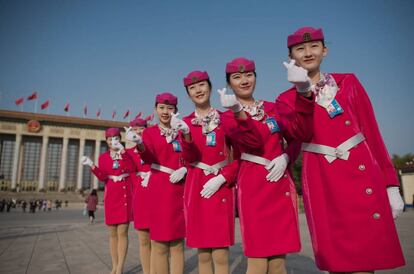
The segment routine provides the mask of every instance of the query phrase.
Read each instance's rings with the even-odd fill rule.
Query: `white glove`
[[[275,182],[279,180],[283,175],[284,174],[287,167],[289,160],[289,156],[285,153],[283,153],[283,154],[275,158],[265,167],[269,172],[269,173],[266,177],[267,180],[271,182]]]
[[[182,180],[186,174],[187,173],[187,169],[184,167],[182,167],[176,170],[170,175],[169,179],[171,183],[176,183]]]
[[[311,81],[308,75],[308,71],[305,69],[301,67],[295,65],[295,60],[291,59],[289,63],[285,62],[283,62],[283,64],[287,70],[287,77],[288,81],[295,85],[296,85],[298,92],[304,93],[303,92],[308,92],[310,85],[311,87]]]
[[[147,187],[148,185],[149,180],[151,173],[152,172],[144,172],[142,178],[144,179],[141,182],[141,186],[143,187]]]
[[[399,191],[399,187],[393,186],[395,187],[389,187],[387,188],[387,192],[390,204],[392,211],[393,218],[395,219],[402,214],[404,207],[404,203],[401,196]]]
[[[112,148],[113,148],[118,151],[122,151],[124,148],[124,147],[118,139],[112,139],[111,142]]]
[[[92,167],[94,163],[93,162],[90,158],[86,156],[82,156],[81,159],[81,163],[82,165],[86,165],[90,167]]]
[[[141,136],[134,131],[133,132],[132,127],[124,127],[124,128],[126,132],[126,140],[133,142],[137,144],[142,144],[142,140]]]
[[[226,88],[222,88],[224,89],[218,89],[217,92],[218,92],[220,96],[220,101],[223,108],[230,109],[235,113],[239,112],[242,110],[242,106],[240,102],[239,102],[234,94],[226,94]]]
[[[218,191],[222,184],[223,184],[227,181],[226,180],[223,175],[220,174],[210,179],[205,183],[201,192],[200,193],[203,198],[209,198]]]
[[[179,113],[174,114],[173,112],[171,115],[171,119],[170,124],[172,129],[179,130],[181,130],[183,134],[189,134],[190,130],[188,126],[182,119],[178,118],[179,114]]]

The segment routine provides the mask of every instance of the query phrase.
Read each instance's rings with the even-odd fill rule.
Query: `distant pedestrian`
[[[21,204],[22,209],[23,213],[26,213],[27,203],[24,199]]]
[[[45,212],[47,208],[48,202],[45,198],[42,202],[42,208],[44,212]]]
[[[48,211],[51,211],[52,209],[52,200],[48,199],[50,200],[47,200],[47,207]]]
[[[10,208],[12,207],[12,201],[13,200],[9,199],[6,204],[7,210],[7,212],[10,212]]]
[[[6,204],[6,200],[4,199],[3,198],[0,202],[0,212],[3,212],[4,210],[4,208]]]
[[[95,219],[95,217],[94,212],[96,211],[98,202],[98,198],[96,189],[93,189],[92,191],[85,200],[86,206],[88,213],[90,224],[93,224]]]

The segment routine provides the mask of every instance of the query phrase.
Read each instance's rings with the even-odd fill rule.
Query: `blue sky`
[[[378,0],[324,1],[244,1],[123,1],[81,0],[61,1],[52,0],[22,1],[0,0],[0,109],[20,110],[13,102],[20,97],[26,97],[36,90],[40,96],[38,104],[50,99],[49,113],[64,115],[63,109],[66,102],[71,104],[70,115],[82,116],[83,105],[87,104],[90,118],[102,106],[102,119],[110,119],[114,107],[118,113],[117,120],[122,120],[121,114],[128,109],[135,114],[141,111],[147,115],[152,111],[155,95],[160,92],[170,91],[178,96],[180,112],[186,115],[193,110],[182,84],[182,78],[189,72],[196,69],[209,71],[214,90],[225,86],[224,64],[235,57],[243,56],[255,60],[258,74],[258,79],[255,98],[273,101],[277,95],[289,87],[282,63],[287,58],[286,37],[298,28],[306,25],[323,28],[330,52],[323,65],[323,70],[327,72],[352,72],[356,74],[370,95],[380,128],[390,153],[404,154],[414,152],[414,128],[412,109],[414,99],[412,68],[414,64],[413,50],[414,2],[407,0],[384,1]],[[25,102],[24,111],[34,111],[34,102]],[[213,105],[219,106],[218,96],[213,92]]]

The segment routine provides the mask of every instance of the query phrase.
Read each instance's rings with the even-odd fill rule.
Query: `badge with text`
[[[344,111],[335,98],[331,103],[326,109],[331,119],[338,115],[344,112]]]
[[[172,141],[172,143],[174,152],[180,152],[182,151],[180,143],[176,140]]]
[[[117,160],[115,161],[114,161],[112,165],[112,169],[118,169],[120,165],[118,160]]]
[[[216,134],[215,132],[211,132],[206,135],[206,145],[209,146],[216,146]]]
[[[272,135],[273,134],[277,132],[280,132],[280,129],[275,119],[276,118],[270,117],[266,119],[266,123]]]

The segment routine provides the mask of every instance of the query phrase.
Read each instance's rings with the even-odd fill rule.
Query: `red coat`
[[[270,182],[266,180],[268,172],[263,165],[241,160],[238,177],[238,204],[244,252],[247,257],[266,257],[295,252],[301,249],[298,223],[296,194],[294,182],[287,171],[278,182]],[[279,115],[275,109],[274,103],[264,102],[264,110],[267,115],[274,117],[282,131],[271,134],[267,124],[253,120],[255,125],[257,138],[262,142],[260,148],[256,148],[249,146],[240,146],[240,151],[256,155],[271,160],[283,153],[283,136],[289,140],[296,138],[304,139],[312,137],[311,123],[313,108],[313,102],[300,96],[296,108],[299,114],[289,120]],[[242,134],[239,139],[244,138]]]
[[[98,202],[98,196],[92,195],[89,194],[87,198],[85,200],[86,205],[87,203],[86,209],[89,211],[96,211]]]
[[[99,180],[105,182],[104,204],[105,222],[108,225],[127,223],[132,220],[132,180],[130,176],[121,181],[115,182],[111,179],[107,176],[113,175],[117,176],[126,173],[131,173],[134,169],[134,165],[132,160],[126,152],[122,154],[122,159],[118,160],[120,166],[116,169],[112,169],[114,161],[111,157],[109,151],[108,151],[100,155],[99,160],[99,164],[92,171]]]
[[[226,178],[226,182],[214,195],[207,199],[202,197],[200,193],[205,183],[210,179],[216,176],[215,174],[205,175],[202,169],[188,165],[188,171],[186,179],[185,188],[184,200],[186,219],[186,242],[189,247],[201,248],[227,247],[234,244],[234,193],[233,188],[238,172],[238,160],[231,162],[232,158],[230,144],[230,139],[226,136],[225,129],[226,129],[225,120],[222,118],[219,126],[214,129],[216,145],[210,146],[206,144],[206,136],[202,132],[202,127],[199,125],[194,125],[190,122],[195,116],[194,112],[183,119],[189,125],[192,137],[192,142],[187,142],[183,139],[183,157],[187,163],[192,163],[198,161],[209,165],[213,165],[227,159],[230,163],[218,172]]]
[[[386,187],[399,184],[396,174],[380,134],[370,101],[364,89],[356,77],[352,74],[332,74],[339,88],[335,98],[345,112],[331,119],[325,109],[319,105],[315,105],[314,122],[314,135],[311,143],[321,144],[333,147],[337,146],[356,134],[362,132],[367,139],[351,149],[348,160],[337,159],[330,164],[323,155],[309,152],[303,152],[303,163],[302,176],[304,204],[317,265],[320,269],[338,272],[351,272],[365,270],[373,270],[393,268],[404,265],[404,260],[387,196]],[[297,93],[293,88],[280,95],[276,102],[286,105],[292,104]]]
[[[169,174],[151,168],[151,175],[149,181],[149,189],[151,205],[150,206],[150,236],[151,240],[162,241],[170,241],[185,238],[185,226],[183,206],[184,180],[174,184],[169,181]],[[176,170],[185,165],[180,152],[175,152],[172,143],[167,143],[166,138],[160,134],[160,130],[157,125],[144,130],[142,137],[145,148],[144,152],[140,154],[145,163],[149,164],[154,163]]]
[[[136,147],[127,149],[127,152],[133,160],[135,165],[135,170],[131,175],[133,186],[133,197],[132,204],[133,212],[134,228],[138,230],[141,229],[150,229],[149,222],[150,216],[149,214],[151,203],[149,192],[150,185],[144,188],[141,184],[142,180],[143,180],[141,176],[137,175],[137,172],[150,172],[150,165],[143,163]]]

